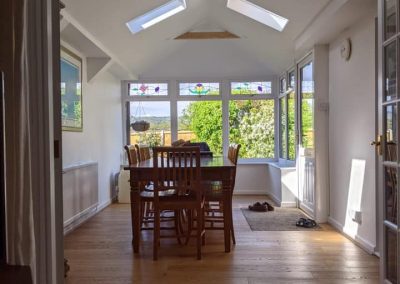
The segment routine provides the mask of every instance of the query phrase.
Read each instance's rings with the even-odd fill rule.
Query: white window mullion
[[[179,90],[177,81],[173,80],[172,79],[169,83],[170,104],[171,122],[171,142],[178,140],[178,126],[177,101],[179,94]]]
[[[223,154],[226,156],[228,152],[229,144],[229,108],[230,86],[230,81],[222,81],[221,84],[222,106],[222,132]]]

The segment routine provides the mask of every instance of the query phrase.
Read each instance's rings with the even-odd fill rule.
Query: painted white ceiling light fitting
[[[126,24],[128,28],[131,32],[133,34],[137,33],[154,25],[182,11],[186,9],[186,4],[185,0],[172,0],[163,5],[148,12],[140,16],[135,18],[128,22]]]

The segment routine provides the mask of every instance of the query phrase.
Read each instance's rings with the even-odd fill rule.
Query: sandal
[[[301,227],[308,228],[312,228],[317,226],[316,222],[315,221],[311,219],[299,218],[300,219],[296,222],[296,226]]]
[[[264,204],[259,203],[261,202],[257,202],[252,205],[249,205],[248,208],[249,210],[254,211],[260,212],[264,212],[268,211],[268,207]]]

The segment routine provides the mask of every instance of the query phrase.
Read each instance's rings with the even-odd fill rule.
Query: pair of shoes
[[[268,211],[274,211],[274,207],[269,203],[267,202],[263,202],[262,204],[267,206]]]
[[[309,228],[313,228],[317,226],[316,222],[313,220],[311,219],[301,218],[296,222],[296,226],[300,227]]]
[[[267,212],[268,210],[268,206],[263,203],[257,202],[252,205],[250,205],[249,204],[248,209],[252,211],[263,212]]]

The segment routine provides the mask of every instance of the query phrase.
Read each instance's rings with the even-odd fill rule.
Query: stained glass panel
[[[168,95],[168,84],[166,83],[130,83],[129,86],[129,96],[164,96]]]
[[[272,94],[272,86],[271,82],[265,81],[263,82],[232,82],[231,85],[231,94],[234,95],[253,95],[257,94],[261,95]]]
[[[220,93],[220,88],[219,83],[214,83],[201,82],[197,83],[180,83],[179,86],[179,94],[182,96],[191,96],[195,95],[199,96],[208,95],[219,95]]]

